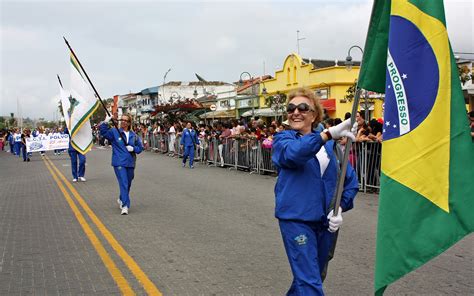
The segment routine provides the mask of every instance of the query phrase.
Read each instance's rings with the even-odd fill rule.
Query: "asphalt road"
[[[71,180],[69,157],[65,154],[58,156],[48,153],[52,166],[38,155],[34,155],[31,162],[25,163],[5,152],[0,153],[0,295],[100,295],[133,293],[143,295],[154,291],[153,287],[165,295],[284,295],[291,283],[291,275],[276,220],[273,215],[274,205],[273,187],[276,177],[260,175],[197,164],[195,169],[182,168],[178,159],[146,151],[139,156],[131,193],[130,216],[121,216],[116,200],[118,196],[118,187],[110,162],[111,150],[94,149],[87,157],[86,182],[71,185],[89,209],[89,213],[54,168]],[[344,215],[344,224],[340,234],[335,259],[331,262],[325,287],[326,295],[373,295],[373,282],[378,196],[371,194],[358,194],[354,209]],[[385,295],[474,295],[474,236],[470,235],[443,254],[388,288]],[[73,211],[67,194],[80,213]],[[78,215],[84,217],[81,223]]]

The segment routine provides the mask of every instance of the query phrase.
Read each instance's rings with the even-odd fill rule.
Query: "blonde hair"
[[[290,92],[288,96],[287,107],[293,98],[300,96],[308,99],[313,102],[314,108],[315,120],[313,124],[314,125],[318,124],[322,121],[323,115],[323,109],[320,103],[320,98],[316,96],[314,92],[310,89],[306,87],[301,87]]]
[[[125,113],[121,115],[122,117],[125,116],[128,118],[129,124],[129,130],[132,130],[133,128],[133,124],[132,119],[133,121],[131,114],[127,113]]]

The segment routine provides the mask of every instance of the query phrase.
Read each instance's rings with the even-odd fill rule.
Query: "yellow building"
[[[308,87],[316,92],[321,98],[322,105],[327,111],[329,116],[333,118],[344,118],[345,112],[351,112],[352,108],[352,102],[344,99],[348,89],[356,80],[359,74],[359,63],[355,63],[351,70],[347,70],[343,61],[306,59],[302,59],[299,55],[292,53],[284,61],[282,69],[276,72],[273,79],[266,80],[260,84],[260,108],[267,107],[265,98],[280,93],[287,95],[290,91],[300,87]],[[367,104],[371,113],[372,117],[382,117],[382,101],[375,100],[374,102]],[[363,110],[365,104],[361,102],[359,110]],[[265,96],[262,93],[264,87],[267,93]]]

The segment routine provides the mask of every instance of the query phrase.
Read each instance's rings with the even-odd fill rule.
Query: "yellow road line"
[[[114,279],[123,295],[135,295],[135,294],[128,282],[123,275],[109,255],[91,228],[65,188],[56,175],[46,160],[44,161],[47,167],[72,210],[76,218],[95,249],[107,268],[113,279]]]
[[[162,295],[162,294],[148,277],[142,270],[132,257],[128,254],[111,233],[99,219],[80,195],[77,191],[72,185],[56,167],[47,156],[45,157],[59,176],[69,189],[78,202],[83,208],[97,227],[101,233],[132,273],[141,284],[149,296],[150,295]]]

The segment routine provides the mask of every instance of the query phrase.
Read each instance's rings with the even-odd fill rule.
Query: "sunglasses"
[[[313,112],[314,110],[306,103],[301,103],[297,105],[296,105],[292,103],[288,104],[286,111],[290,114],[294,113],[297,108],[300,113],[302,113]]]

